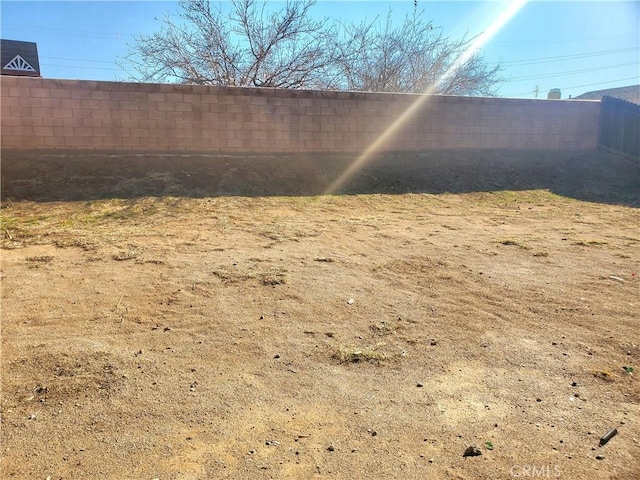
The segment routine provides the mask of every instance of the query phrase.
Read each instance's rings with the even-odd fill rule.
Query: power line
[[[563,90],[570,90],[578,88],[582,88],[607,84],[614,83],[631,80],[638,80],[638,77],[628,77],[624,78],[615,80],[586,84],[576,86],[566,87],[560,88]],[[509,94],[508,97],[515,97],[530,94],[534,94],[535,90],[519,93]]]
[[[635,48],[631,48],[610,50],[577,54],[566,55],[562,56],[546,57],[524,60],[500,62],[498,63],[512,67],[516,67],[541,63],[554,62],[580,58],[584,58],[621,53],[640,50],[640,46]],[[75,61],[97,63],[114,64],[114,61],[109,61],[77,58],[59,57],[42,56],[43,59]]]
[[[99,32],[47,26],[28,24],[19,24],[14,23],[2,27],[6,30],[13,30],[22,31],[26,30],[33,31],[39,31],[46,33],[75,36],[100,38],[111,37],[115,39],[131,37],[136,34],[122,34],[119,32]],[[553,44],[583,42],[590,40],[600,40],[613,39],[632,38],[628,35],[615,35],[611,36],[595,35],[591,36],[553,39],[524,40],[518,41],[492,43],[491,46],[520,46],[533,44],[537,45],[544,44]]]
[[[65,65],[53,64],[43,63],[42,66],[53,67],[66,68],[87,69],[95,70],[116,71],[123,71],[120,69],[113,68],[97,67],[78,66],[72,65]]]
[[[43,56],[39,58],[45,59],[58,60],[78,61],[85,62],[97,63],[114,64],[114,62],[112,61],[95,60],[91,59],[68,58],[64,57],[55,57]]]
[[[7,28],[14,28],[22,30],[27,28],[34,29],[54,31],[70,32],[74,32],[82,34],[90,34],[117,36],[119,33],[107,32],[101,32],[72,29],[64,27],[55,27],[50,25],[42,26],[44,25],[24,24],[19,24],[12,21],[11,25],[7,25]]]
[[[614,65],[578,70],[562,72],[558,72],[549,74],[535,75],[519,77],[512,78],[506,82],[511,83],[518,81],[521,81],[537,79],[550,78],[583,73],[589,73],[589,72],[605,70],[622,67],[630,66],[634,65],[638,65],[639,61],[630,63]]]
[[[622,53],[640,50],[640,47],[633,48],[619,49],[595,52],[550,57],[546,57],[526,60],[519,60],[500,62],[504,65],[507,65],[513,67],[553,62],[592,57]]]
[[[4,29],[40,31],[43,33],[107,39],[121,39],[133,36],[128,34],[88,31],[37,25],[22,26],[14,24]],[[515,67],[571,60],[636,51],[640,49],[635,47],[577,54],[509,61],[500,63],[509,67]],[[547,43],[557,43],[602,39],[627,38],[627,35],[608,36],[596,35],[570,39],[552,39],[495,43],[494,46],[503,45],[522,45],[530,43],[542,44]],[[611,66],[541,75],[533,75],[513,78],[507,81],[512,82],[547,78],[589,72],[611,68],[634,65],[635,63]],[[88,59],[84,59],[57,57],[41,57],[48,59],[110,64],[114,64],[116,62]],[[86,67],[50,64],[46,65],[64,68],[75,68],[99,70],[109,70],[120,71],[119,69],[111,68]]]
[[[132,34],[109,33],[97,32],[91,32],[66,29],[58,29],[51,27],[30,26],[18,27],[15,25],[5,26],[3,30],[15,30],[21,32],[27,31],[40,33],[50,35],[57,35],[70,36],[84,38],[91,38],[108,40],[109,39],[117,40],[120,39],[126,39],[133,36]]]
[[[617,82],[630,80],[634,80],[638,81],[638,77],[629,77],[622,79],[609,81],[582,85],[570,87],[565,87],[564,86],[565,90],[569,90],[577,88],[581,88],[585,87],[594,86],[605,84],[613,83]]]
[[[636,40],[636,38],[630,35],[615,35],[611,36],[595,35],[590,36],[554,39],[538,39],[503,42],[499,42],[491,43],[490,46],[519,46],[535,44],[535,45],[546,44],[553,44],[568,43],[583,42],[593,40],[600,40],[621,39],[626,38]]]

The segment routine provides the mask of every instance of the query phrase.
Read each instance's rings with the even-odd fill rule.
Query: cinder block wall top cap
[[[292,98],[308,98],[350,100],[370,100],[399,101],[404,102],[416,99],[424,95],[417,93],[367,92],[357,91],[284,89],[261,87],[216,86],[164,83],[147,83],[104,81],[38,78],[15,76],[4,76],[0,82],[14,85],[18,83],[30,87],[64,88],[72,86],[76,88],[95,90],[141,92],[154,93],[158,92],[165,93],[223,94],[231,96],[269,96]],[[600,100],[576,100],[562,99],[558,100],[540,99],[528,99],[430,94],[432,101],[448,103],[458,102],[481,103],[490,103],[494,101],[506,102],[514,104],[549,103],[600,103]]]

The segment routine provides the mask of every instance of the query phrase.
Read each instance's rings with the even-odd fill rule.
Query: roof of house
[[[572,98],[574,99],[587,100],[601,100],[603,96],[608,96],[625,100],[636,104],[640,104],[640,85],[629,86],[588,92]]]
[[[1,71],[1,75],[40,76],[40,68],[36,43],[1,39],[0,44],[1,59],[0,61]]]

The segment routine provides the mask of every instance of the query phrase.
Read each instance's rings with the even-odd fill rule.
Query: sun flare
[[[413,104],[394,120],[380,136],[365,149],[362,153],[328,188],[324,193],[328,195],[336,193],[341,188],[372,158],[373,154],[381,150],[381,148],[427,100],[440,85],[447,80],[479,50],[488,42],[527,4],[529,0],[515,0],[508,3],[507,7],[499,6],[504,8],[484,32],[478,36],[466,50],[462,52],[449,69],[428,89],[417,97]]]

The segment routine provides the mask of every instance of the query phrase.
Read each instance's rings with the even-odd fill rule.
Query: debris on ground
[[[603,446],[609,442],[613,437],[617,435],[618,432],[616,428],[609,430],[600,440],[599,444],[601,445],[599,446]]]
[[[473,446],[468,446],[465,450],[462,457],[478,456],[482,455],[482,452],[477,447]]]

